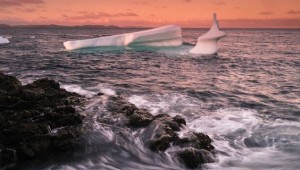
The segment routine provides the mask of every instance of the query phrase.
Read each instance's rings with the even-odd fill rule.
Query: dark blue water
[[[204,169],[299,169],[300,165],[300,30],[241,30],[237,29],[225,30],[228,36],[220,42],[220,51],[218,55],[210,56],[194,56],[187,53],[188,49],[192,48],[197,38],[206,30],[188,29],[183,30],[184,46],[176,48],[159,48],[155,49],[145,48],[134,49],[130,48],[116,48],[92,49],[73,51],[65,51],[62,42],[68,40],[89,38],[135,31],[137,29],[67,29],[55,28],[49,29],[25,28],[0,29],[0,35],[10,37],[10,44],[0,45],[0,71],[19,77],[24,84],[43,77],[49,77],[59,81],[63,87],[70,91],[74,91],[91,98],[98,92],[103,92],[110,95],[121,95],[139,107],[148,109],[153,114],[166,113],[172,115],[179,114],[187,119],[187,127],[180,132],[191,130],[207,133],[214,140],[213,144],[217,149],[216,163],[206,164]],[[64,161],[47,166],[46,169],[179,169],[184,168],[171,155],[173,147],[164,153],[153,153],[144,147],[137,136],[123,129],[128,134],[127,138],[129,142],[121,146],[119,142],[120,138],[115,127],[99,124],[91,119],[88,123],[93,125],[95,131],[94,136],[88,136],[89,140],[102,139],[97,144],[100,149],[98,154],[86,155],[82,159]],[[92,117],[105,116],[103,110],[104,106],[95,105],[91,102],[81,113]]]

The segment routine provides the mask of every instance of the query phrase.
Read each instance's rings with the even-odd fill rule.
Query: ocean
[[[197,38],[207,29],[183,29],[183,43],[182,47],[162,48],[98,48],[70,51],[64,49],[63,42],[69,40],[93,38],[106,35],[110,35],[136,31],[141,29],[133,29],[117,28],[111,29],[77,28],[0,28],[0,35],[11,38],[9,44],[0,45],[0,71],[6,74],[17,76],[25,85],[37,79],[47,77],[59,81],[62,87],[69,91],[76,92],[89,98],[90,102],[81,113],[93,117],[86,120],[85,124],[91,124],[94,128],[94,132],[85,137],[94,142],[95,146],[89,150],[97,150],[97,153],[83,155],[78,159],[72,158],[40,163],[33,162],[25,165],[23,169],[137,169],[151,170],[158,169],[185,169],[170,155],[172,148],[164,152],[155,153],[144,147],[137,136],[131,133],[121,139],[126,143],[120,144],[116,127],[101,124],[93,119],[104,115],[101,110],[104,106],[93,104],[93,96],[100,92],[110,95],[119,95],[141,108],[147,109],[154,115],[165,113],[171,115],[182,115],[187,121],[187,127],[180,132],[187,130],[206,133],[212,138],[216,151],[216,162],[203,165],[203,169],[236,169],[240,170],[263,169],[280,169],[285,170],[299,169],[300,165],[300,29],[224,29],[228,36],[220,41],[220,51],[217,55],[209,56],[190,55],[186,52],[195,45]]]

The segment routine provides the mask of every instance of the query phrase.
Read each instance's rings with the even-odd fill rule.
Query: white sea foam
[[[166,94],[162,95],[144,95],[140,96],[136,95],[130,96],[128,100],[132,103],[136,105],[137,107],[144,108],[148,110],[154,115],[161,114],[163,113],[168,114],[172,116],[178,115],[178,114],[183,116],[188,119],[194,116],[198,115],[202,112],[203,104],[202,102],[194,98],[183,95],[177,94]]]
[[[70,92],[74,92],[87,97],[89,98],[94,96],[97,93],[90,91],[86,90],[81,87],[80,86],[75,84],[70,84],[72,85],[61,85],[61,88],[63,88]]]
[[[116,94],[116,93],[113,89],[107,88],[101,88],[100,91],[105,94],[111,96],[115,96]]]
[[[144,95],[140,96],[136,95],[129,97],[129,101],[133,103],[139,107],[148,109],[153,114],[167,113],[171,115],[180,114],[187,119],[187,127],[182,129],[178,136],[184,136],[185,132],[190,131],[202,132],[208,134],[212,139],[217,152],[217,162],[204,165],[207,169],[243,169],[247,170],[254,169],[284,169],[294,167],[295,169],[300,166],[298,152],[292,153],[287,150],[292,147],[300,146],[300,122],[281,119],[270,120],[265,116],[253,110],[238,108],[224,108],[213,111],[207,110],[204,104],[198,100],[187,96],[174,94],[164,95]],[[244,141],[249,138],[250,144]]]

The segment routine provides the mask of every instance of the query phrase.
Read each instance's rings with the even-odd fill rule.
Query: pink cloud
[[[97,14],[93,13],[89,13],[84,11],[80,12],[84,15],[72,16],[64,16],[65,18],[72,19],[81,19],[79,20],[86,19],[90,19],[88,20],[93,19],[106,18],[117,17],[134,17],[138,16],[137,14],[132,12],[122,13],[118,13],[112,14],[103,12],[95,13]]]
[[[261,15],[273,15],[273,13],[271,12],[261,12],[257,14]]]
[[[32,13],[36,11],[36,9],[30,8],[23,8],[25,9],[21,8],[17,8],[18,11],[26,13]]]
[[[300,14],[300,10],[297,11],[291,10],[286,13],[289,14],[295,15]]]
[[[0,8],[3,7],[21,6],[27,4],[41,4],[45,3],[44,0],[0,0]]]
[[[226,2],[219,1],[221,2],[216,2],[213,4],[220,5],[226,5]]]

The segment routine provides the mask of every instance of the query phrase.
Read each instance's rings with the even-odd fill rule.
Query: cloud
[[[132,1],[132,4],[139,5],[146,5],[151,4],[149,2],[145,1],[139,1],[135,0],[137,1]]]
[[[17,8],[18,11],[26,13],[32,13],[36,11],[36,9],[30,8],[23,8],[25,9],[21,8]]]
[[[48,20],[49,18],[44,16],[40,16],[36,19],[43,20]]]
[[[221,27],[236,28],[300,28],[300,20],[298,19],[291,19],[285,18],[287,19],[261,19],[263,20],[255,19],[238,19],[224,20],[220,20],[219,22],[221,25]]]
[[[220,1],[216,2],[213,4],[220,5],[226,5],[226,2]]]
[[[115,25],[125,27],[141,26],[146,27],[155,27],[162,26],[168,24],[175,24],[180,25],[184,28],[210,28],[211,20],[181,20],[173,21],[161,20],[156,18],[149,20],[132,20],[122,19],[118,20],[112,19],[112,20],[104,18],[105,19],[89,20],[74,20],[67,18],[58,19],[48,18],[43,16],[39,16],[34,20],[27,20],[20,18],[16,18],[10,17],[0,18],[0,23],[13,25],[32,24],[39,25],[46,24],[69,25]],[[300,28],[300,19],[269,19],[265,20],[247,19],[233,19],[231,20],[220,20],[221,28]]]
[[[63,16],[68,19],[75,19],[79,20],[86,19],[95,19],[104,18],[121,17],[134,17],[139,16],[135,13],[131,12],[122,13],[118,13],[112,14],[104,12],[100,12],[95,14],[96,13],[92,13],[84,12],[83,10],[82,14],[84,15],[74,16],[65,16],[67,15]]]
[[[291,10],[286,13],[289,14],[295,15],[300,14],[300,10],[297,11]]]
[[[100,17],[124,17],[135,16],[139,16],[137,14],[132,12],[122,13],[111,14],[103,12],[99,12],[98,15]]]
[[[45,3],[44,0],[0,0],[0,8],[6,7],[21,6],[28,4],[41,4]]]
[[[271,12],[261,12],[257,14],[261,15],[273,15],[273,13]]]

